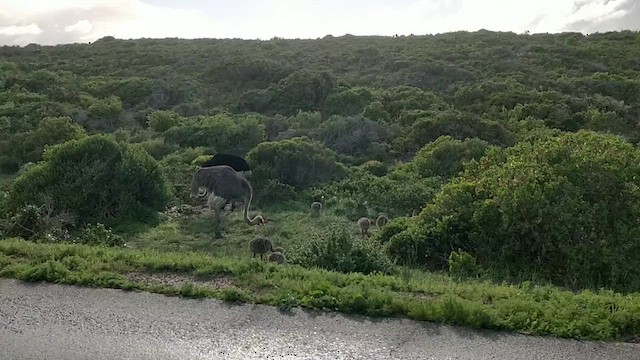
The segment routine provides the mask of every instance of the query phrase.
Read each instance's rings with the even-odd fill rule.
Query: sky
[[[585,33],[625,30],[640,30],[640,0],[317,0],[103,0],[0,0],[0,45],[26,45],[30,43],[49,45],[79,42],[91,42],[105,36],[113,36],[120,39],[143,38],[220,38],[269,39],[274,37],[287,38],[319,38],[329,35],[409,35],[434,34],[461,30],[474,31],[479,29],[534,33],[574,31]]]

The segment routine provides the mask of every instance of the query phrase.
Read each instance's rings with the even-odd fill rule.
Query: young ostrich
[[[387,224],[389,220],[386,214],[382,213],[380,213],[375,222],[376,226],[379,230]]]
[[[286,256],[283,253],[279,252],[272,252],[268,257],[268,261],[276,262],[279,264],[283,264],[287,262]]]
[[[263,255],[264,254],[270,251],[273,252],[273,244],[271,240],[267,238],[259,236],[255,236],[250,242],[249,247],[255,259],[256,254],[259,254],[262,261]]]
[[[243,220],[250,225],[263,225],[265,222],[264,216],[258,215],[253,218],[249,218],[248,214],[253,195],[253,190],[251,184],[239,173],[229,166],[223,165],[218,166],[199,168],[192,178],[191,187],[191,197],[199,200],[206,199],[208,207],[214,212],[215,226],[215,236],[220,239],[222,236],[220,216],[226,204],[232,201],[241,200],[243,203]]]
[[[366,238],[368,235],[368,231],[371,225],[371,220],[366,217],[361,217],[357,222],[358,226],[360,229],[362,233],[363,238]]]
[[[322,203],[316,201],[311,204],[311,215],[314,217],[318,217],[322,208]]]

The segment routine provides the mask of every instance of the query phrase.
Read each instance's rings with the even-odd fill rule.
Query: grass
[[[256,234],[254,229],[243,223],[240,210],[226,216],[223,221],[227,232],[223,239],[216,239],[213,235],[213,216],[209,213],[205,213],[191,217],[183,216],[172,218],[162,222],[158,226],[141,229],[124,236],[128,247],[138,249],[154,249],[162,251],[196,251],[218,256],[249,257],[248,243]],[[283,211],[267,211],[268,221],[267,225],[258,229],[258,234],[266,236],[274,241],[274,246],[283,246],[286,250],[298,245],[310,237],[316,236],[326,228],[339,226],[344,227],[352,226],[352,230],[354,235],[359,233],[355,226],[343,218],[327,214],[319,218],[310,218],[307,213],[294,209]],[[264,212],[253,210],[252,215]]]
[[[308,269],[293,265],[280,265],[232,255],[209,255],[202,252],[143,249],[111,248],[71,244],[38,244],[18,239],[0,240],[0,276],[30,281],[41,281],[132,290],[136,289],[166,294],[278,305],[283,310],[296,306],[376,316],[397,316],[481,328],[508,330],[525,334],[550,335],[579,339],[637,341],[640,333],[640,294],[619,294],[608,291],[574,293],[550,286],[514,285],[501,285],[477,281],[458,281],[444,275],[404,269],[395,276],[378,274],[366,275],[355,273],[346,274],[318,269]],[[168,245],[183,248],[177,241],[181,225],[168,223],[139,236],[138,245],[164,241],[158,248]],[[206,237],[197,236],[197,232],[186,242],[194,247],[221,254],[238,254],[245,242],[238,240],[216,245],[206,245]],[[275,234],[294,232],[284,222]],[[162,275],[171,275],[173,280],[163,282]],[[307,232],[319,225],[309,222]],[[164,238],[161,234],[173,234],[174,240]],[[199,228],[205,225],[197,222],[190,225]]]

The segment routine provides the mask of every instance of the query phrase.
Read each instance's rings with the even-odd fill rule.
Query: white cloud
[[[275,36],[290,38],[316,38],[330,34],[337,36],[347,33],[358,35],[426,34],[462,30],[474,31],[482,28],[497,31],[531,32],[588,31],[595,29],[614,29],[622,27],[639,29],[640,22],[631,22],[629,17],[640,12],[632,5],[638,0],[380,0],[376,1],[356,0],[276,0],[238,0],[231,2],[221,0],[201,1],[188,0],[176,2],[170,7],[150,4],[158,0],[32,0],[28,1],[0,0],[0,44],[26,44],[31,42],[50,44],[93,41],[108,34],[117,38],[164,37],[201,38],[254,38],[268,39]]]
[[[0,27],[0,34],[3,35],[13,36],[28,35],[36,35],[41,33],[42,31],[35,22],[28,25],[21,26],[12,25],[4,27]]]
[[[93,29],[93,25],[90,21],[86,20],[81,20],[72,25],[66,26],[64,29],[65,32],[72,32],[89,33]]]

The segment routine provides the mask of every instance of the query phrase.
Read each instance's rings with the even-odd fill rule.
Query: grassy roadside
[[[154,250],[136,250],[65,244],[38,244],[16,239],[0,240],[0,276],[30,281],[42,281],[133,290],[137,289],[165,294],[271,304],[286,309],[295,306],[317,309],[324,309],[375,316],[404,316],[413,319],[483,328],[508,330],[526,334],[549,334],[560,337],[580,339],[638,341],[640,334],[640,294],[623,295],[607,291],[573,293],[549,286],[536,287],[525,284],[517,286],[506,286],[474,281],[456,281],[446,276],[406,270],[400,276],[347,274],[289,265],[283,266],[255,260],[229,257],[216,257],[194,252],[162,252]]]

